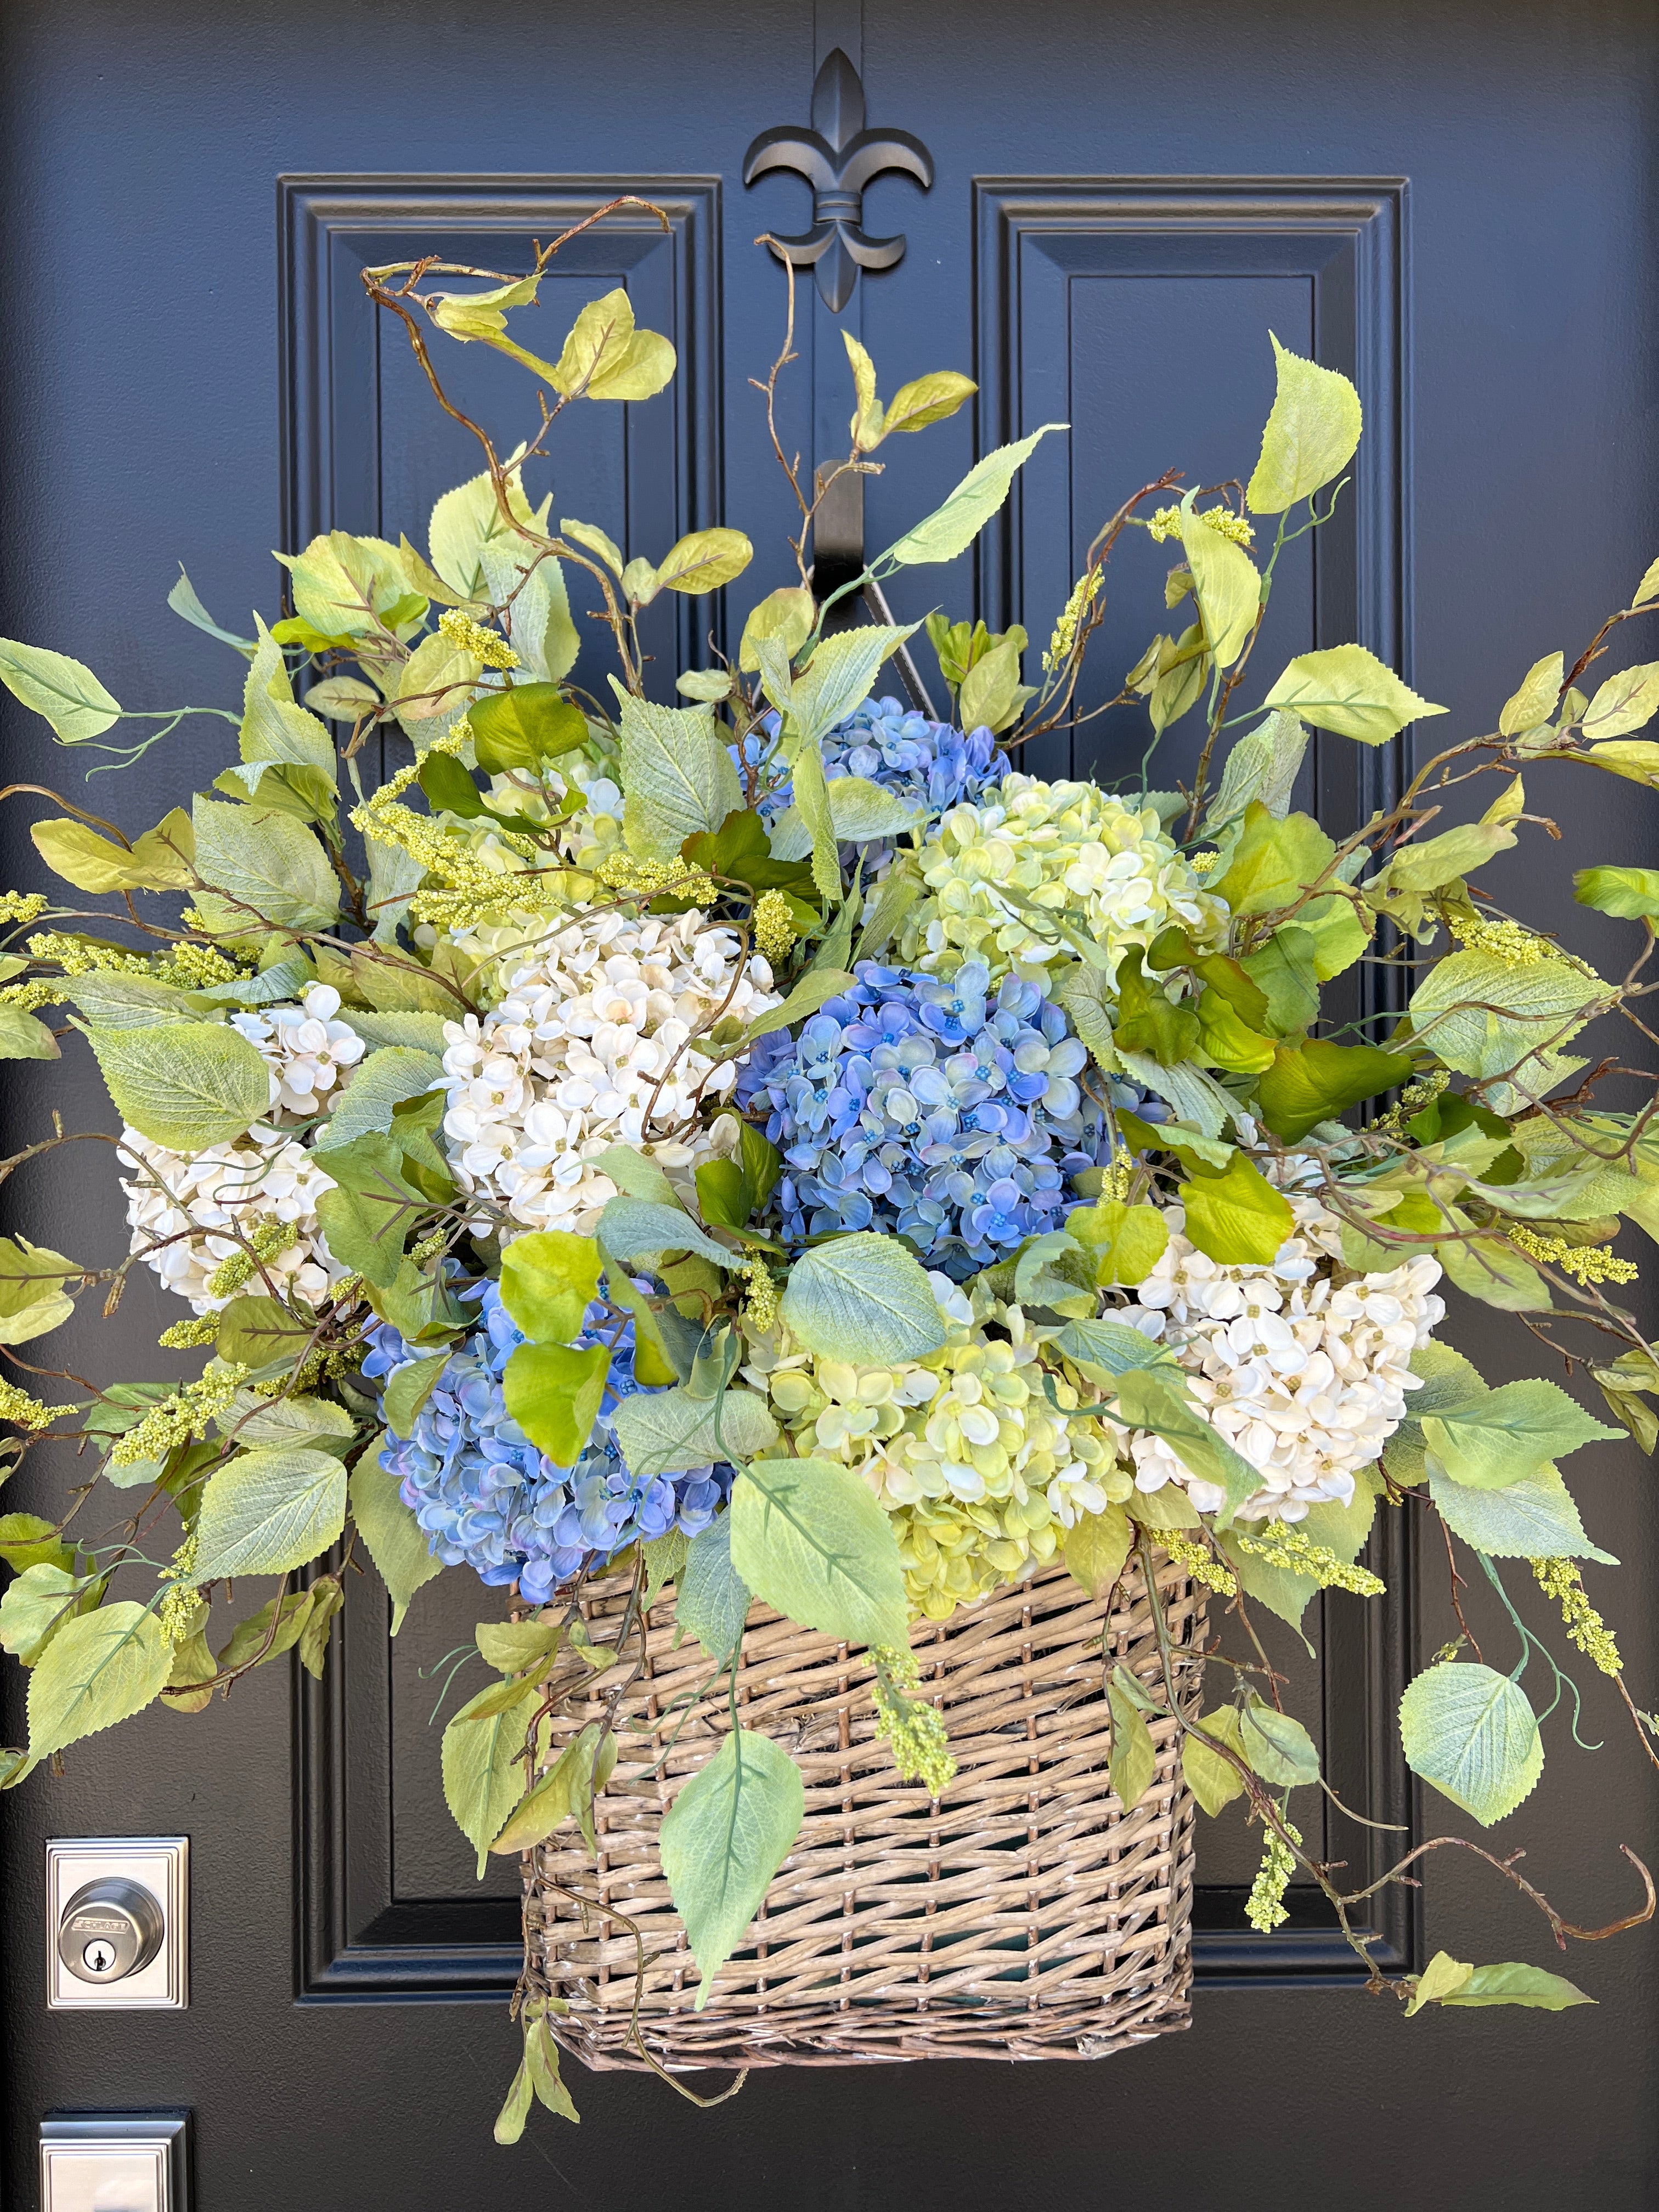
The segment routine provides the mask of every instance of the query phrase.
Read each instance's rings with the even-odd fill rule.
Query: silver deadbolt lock
[[[76,1892],[64,1909],[58,1934],[58,1952],[64,1966],[79,1979],[94,1984],[112,1984],[143,1969],[158,1953],[165,1932],[161,1909],[154,1893],[136,1882],[112,1876],[88,1883]]]

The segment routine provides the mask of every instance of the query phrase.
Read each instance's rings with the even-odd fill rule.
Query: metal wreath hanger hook
[[[878,135],[865,128],[866,104],[861,78],[847,54],[837,46],[823,62],[812,89],[810,130],[787,125],[764,131],[753,141],[744,160],[743,181],[748,186],[766,173],[784,169],[802,175],[813,187],[813,227],[805,234],[771,240],[773,252],[797,269],[812,267],[820,295],[831,313],[839,313],[852,298],[859,270],[887,270],[897,264],[907,249],[904,234],[873,240],[862,228],[862,192],[876,174],[902,170],[927,190],[933,180],[933,162],[925,146],[912,134],[897,131]]]

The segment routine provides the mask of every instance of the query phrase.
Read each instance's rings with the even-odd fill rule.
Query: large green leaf
[[[1256,1092],[1267,1127],[1286,1143],[1295,1143],[1320,1121],[1335,1116],[1352,1105],[1404,1083],[1411,1075],[1412,1060],[1367,1044],[1340,1046],[1322,1038],[1279,1044],[1273,1065],[1257,1079]]]
[[[629,695],[623,698],[620,713],[622,737],[622,781],[628,794],[624,822],[629,847],[642,856],[678,860],[684,839],[701,832],[718,830],[729,814],[744,807],[744,794],[737,769],[706,706],[672,709]]]
[[[1519,1686],[1479,1662],[1446,1662],[1431,1667],[1408,1685],[1401,1704],[1401,1733],[1405,1756],[1412,1770],[1485,1826],[1491,1826],[1513,1810],[1532,1790],[1542,1770],[1544,1753],[1534,1715]]]
[[[1224,1491],[1224,1503],[1216,1519],[1218,1528],[1228,1526],[1237,1507],[1262,1487],[1261,1474],[1227,1442],[1186,1395],[1183,1377],[1166,1369],[1151,1366],[1130,1370],[1119,1378],[1116,1417],[1131,1428],[1146,1430],[1166,1441],[1192,1475]]]
[[[902,566],[950,562],[963,553],[1006,499],[1015,474],[1048,431],[1066,428],[1064,423],[1046,423],[1028,437],[994,450],[978,461],[941,507],[904,535],[879,558],[879,563]]]
[[[213,933],[234,939],[259,939],[270,933],[265,925],[297,931],[326,929],[334,921],[338,908],[339,884],[313,832],[292,815],[197,798],[192,808],[197,868],[204,881],[226,896],[201,893],[197,902]]]
[[[475,1849],[478,1879],[487,1869],[489,1847],[523,1793],[527,1766],[518,1756],[524,1749],[530,1713],[542,1695],[533,1678],[526,1678],[504,1705],[498,1698],[501,1685],[492,1684],[459,1710],[446,1728],[442,1740],[441,1766],[446,1801],[456,1822]]]
[[[526,1343],[511,1354],[502,1377],[507,1410],[529,1437],[560,1467],[573,1467],[589,1438],[602,1401],[611,1356],[603,1344],[576,1349],[562,1345]]]
[[[258,793],[268,770],[275,767],[301,772],[288,778],[291,787],[306,799],[319,818],[333,817],[337,786],[334,744],[323,723],[295,702],[283,652],[256,614],[259,642],[244,686],[244,717],[239,735],[242,769],[233,772],[251,798]]]
[[[809,841],[813,884],[820,898],[829,902],[839,900],[842,890],[836,830],[817,740],[803,743],[795,758],[793,774],[794,811]]]
[[[660,1828],[660,1862],[701,1974],[696,2008],[705,2006],[719,1969],[738,1947],[798,1834],[805,1810],[804,1784],[793,1759],[767,1736],[736,1729],[726,1736],[715,1755],[683,1786]]]
[[[1504,1385],[1468,1404],[1419,1414],[1425,1443],[1446,1474],[1459,1484],[1481,1488],[1501,1488],[1592,1441],[1620,1441],[1625,1431],[1600,1424],[1559,1386],[1542,1378],[1529,1378]]]
[[[428,531],[432,565],[452,593],[465,600],[487,600],[492,597],[484,572],[484,555],[489,550],[532,550],[514,525],[544,529],[547,501],[538,514],[532,510],[523,493],[520,470],[514,465],[505,472],[508,513],[504,515],[492,477],[487,471],[441,495],[432,509]]]
[[[1450,953],[1435,964],[1411,998],[1409,1011],[1415,1042],[1430,1046],[1448,1066],[1460,1073],[1486,1079],[1514,1071],[1531,1053],[1565,1042],[1575,1022],[1609,1001],[1613,988],[1566,962],[1547,958],[1518,968],[1490,952],[1475,950]]]
[[[327,1170],[337,1186],[320,1194],[317,1206],[319,1219],[332,1254],[379,1289],[388,1289],[398,1278],[406,1237],[415,1219],[428,1202],[403,1173],[403,1145],[395,1135],[374,1132],[360,1135],[327,1153]]]
[[[47,720],[61,744],[85,744],[100,738],[120,717],[124,710],[94,673],[82,663],[52,650],[0,638],[0,679],[21,703]]]
[[[1244,823],[1226,871],[1212,886],[1235,915],[1265,915],[1290,905],[1306,890],[1322,880],[1335,855],[1335,845],[1310,817],[1297,812],[1279,819],[1259,800],[1251,800],[1245,811]]]
[[[772,653],[762,657],[774,665],[764,678],[766,693],[772,704],[789,717],[791,744],[798,748],[812,744],[850,714],[869,695],[883,662],[914,633],[916,625],[869,624],[836,632],[819,641],[805,671],[787,681],[787,659]]]
[[[1548,1463],[1500,1489],[1479,1488],[1455,1482],[1442,1472],[1430,1468],[1430,1498],[1449,1527],[1476,1550],[1498,1558],[1571,1557],[1618,1564],[1586,1537],[1577,1508],[1557,1469]]]
[[[1185,1234],[1207,1256],[1226,1265],[1271,1264],[1283,1243],[1294,1233],[1294,1218],[1285,1194],[1272,1186],[1243,1152],[1235,1152],[1224,1170],[1218,1175],[1199,1169],[1178,1189],[1185,1212]]]
[[[678,1626],[692,1635],[717,1665],[728,1661],[743,1631],[754,1595],[733,1566],[731,1555],[732,1517],[729,1510],[720,1515],[690,1542],[676,1585],[676,1618]]]
[[[641,400],[653,397],[668,383],[676,368],[676,350],[668,339],[655,332],[637,330],[627,293],[619,288],[583,308],[567,337],[557,363],[550,369],[504,340],[497,343],[550,380],[560,392],[597,399]]]
[[[654,1391],[641,1391],[620,1401],[611,1424],[629,1472],[639,1480],[720,1462],[745,1462],[775,1444],[779,1432],[763,1398],[749,1389],[727,1390],[714,1397],[696,1396],[688,1388],[679,1387]]]
[[[621,1263],[646,1259],[666,1251],[689,1251],[730,1269],[739,1263],[739,1255],[714,1240],[677,1206],[657,1200],[625,1194],[608,1200],[597,1233],[607,1253]],[[614,1146],[605,1156],[606,1161],[626,1148]],[[641,1165],[662,1172],[641,1158]]]
[[[314,538],[299,556],[275,555],[290,572],[292,595],[296,615],[322,636],[351,638],[384,637],[381,617],[392,613],[410,593],[410,575],[397,550],[380,539],[337,531]]]
[[[1277,372],[1277,394],[1264,431],[1260,457],[1245,493],[1249,510],[1259,514],[1280,514],[1334,479],[1352,458],[1363,430],[1363,412],[1358,392],[1346,377],[1289,352],[1270,331]]]
[[[1604,865],[1580,870],[1574,874],[1575,897],[1579,902],[1618,918],[1659,920],[1659,870]]]
[[[532,1341],[568,1343],[578,1334],[587,1307],[597,1293],[601,1269],[601,1257],[596,1238],[555,1230],[515,1238],[502,1253],[501,1297],[514,1325]]]
[[[335,1541],[343,1528],[347,1498],[347,1475],[342,1461],[325,1450],[276,1446],[258,1448],[229,1462],[211,1476],[204,1492],[198,1525],[198,1549],[193,1572],[198,1583],[252,1574],[285,1573],[309,1562]]]
[[[835,1462],[803,1460],[755,1460],[737,1480],[731,1510],[732,1565],[750,1589],[777,1611],[802,1624],[853,1644],[902,1646],[907,1639],[907,1611],[902,1569],[893,1522],[863,1479]]]
[[[401,1496],[399,1477],[385,1470],[374,1449],[365,1453],[349,1478],[349,1499],[352,1516],[391,1598],[392,1606],[392,1634],[398,1633],[416,1591],[442,1571],[442,1562],[432,1553],[429,1539]]]
[[[110,1095],[125,1121],[150,1140],[185,1153],[196,1153],[240,1137],[270,1109],[270,1072],[256,1046],[231,1027],[216,1024],[185,1023],[137,1029],[91,1030],[88,1036]]]
[[[1170,1231],[1158,1207],[1109,1199],[1094,1206],[1076,1207],[1066,1218],[1066,1233],[1090,1249],[1096,1261],[1096,1281],[1101,1285],[1133,1286],[1145,1279],[1167,1249]]]
[[[545,1840],[568,1817],[576,1816],[586,1830],[592,1828],[592,1801],[605,1786],[617,1763],[617,1747],[615,1734],[590,1723],[568,1744],[554,1765],[519,1802],[489,1848],[495,1855],[512,1855],[531,1849]]]
[[[1455,2008],[1509,2004],[1558,2011],[1595,2002],[1562,1976],[1520,1962],[1505,1962],[1473,1968],[1456,1987],[1439,1996],[1442,2005]]]
[[[800,1342],[821,1357],[870,1365],[920,1360],[943,1346],[946,1334],[933,1290],[916,1258],[894,1238],[869,1232],[857,1232],[828,1240],[794,1261],[781,1301],[784,1321]]]
[[[396,1105],[431,1091],[444,1079],[443,1063],[437,1055],[410,1047],[386,1047],[372,1052],[357,1067],[316,1138],[315,1148],[320,1154],[334,1150],[365,1133],[391,1131]]]
[[[538,771],[545,762],[559,757],[586,741],[587,726],[581,711],[565,698],[556,683],[520,684],[477,701],[468,712],[477,767],[489,774],[514,769]]]
[[[33,824],[29,834],[38,853],[53,872],[78,888],[97,894],[137,890],[187,889],[193,878],[190,860],[193,842],[190,817],[180,810],[174,810],[155,829],[143,834],[126,850],[82,823],[55,817]]]
[[[0,1344],[22,1344],[59,1326],[74,1313],[74,1303],[64,1285],[79,1279],[83,1272],[75,1262],[50,1249],[30,1244],[26,1239],[0,1237]]]
[[[1287,666],[1267,694],[1264,706],[1291,708],[1303,720],[1372,745],[1384,744],[1410,722],[1449,711],[1424,700],[1364,647],[1350,644],[1297,656]]]
[[[52,1635],[78,1610],[80,1601],[98,1578],[89,1576],[76,1576],[67,1568],[50,1561],[40,1561],[15,1574],[0,1598],[0,1647],[16,1656],[26,1668],[34,1666]]]
[[[1157,1752],[1142,1711],[1115,1677],[1108,1682],[1112,1739],[1108,1778],[1125,1813],[1133,1810],[1152,1783],[1157,1765]]]
[[[36,1760],[136,1714],[157,1698],[173,1668],[173,1649],[152,1614],[135,1602],[123,1601],[66,1623],[48,1643],[30,1675],[27,1700],[30,1754]]]

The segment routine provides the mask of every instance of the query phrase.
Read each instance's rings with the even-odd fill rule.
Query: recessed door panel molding
[[[556,488],[554,520],[569,514],[626,536],[625,552],[659,561],[679,535],[717,523],[720,478],[720,179],[651,176],[480,177],[289,176],[280,184],[283,532],[285,550],[335,526],[391,538],[404,532],[422,552],[432,499],[485,466],[482,447],[430,398],[401,328],[371,307],[360,279],[363,269],[433,253],[450,261],[512,271],[529,270],[535,250],[623,194],[651,201],[667,216],[667,229],[646,209],[623,210],[561,249],[527,317],[546,323],[523,342],[554,355],[579,305],[608,289],[624,288],[639,323],[668,335],[677,349],[678,373],[665,396],[640,406],[580,400],[576,422],[556,426],[548,443]],[[482,344],[459,345],[427,330],[438,374],[494,435],[503,455],[536,425],[538,386],[526,370]],[[700,600],[667,592],[640,618],[642,640],[657,661],[665,696],[710,629],[721,635],[723,594]],[[574,568],[567,574],[574,615],[585,638],[596,629],[585,617],[598,591]],[[434,276],[428,289],[471,289],[465,279]],[[601,682],[603,653],[579,675]]]

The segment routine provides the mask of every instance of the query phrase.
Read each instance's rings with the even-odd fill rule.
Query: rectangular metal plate
[[[40,2136],[40,2212],[189,2212],[188,2113],[49,2115],[42,2124]]]
[[[188,1838],[50,1838],[46,1841],[46,1921],[48,2009],[181,2008],[188,2005]],[[65,1903],[86,1883],[110,1875],[122,1876],[147,1888],[161,1905],[166,1930],[160,1950],[147,1966],[119,1981],[100,1986],[82,1981],[64,1967],[57,1949],[57,1933]]]

